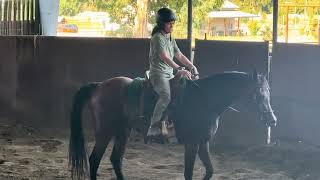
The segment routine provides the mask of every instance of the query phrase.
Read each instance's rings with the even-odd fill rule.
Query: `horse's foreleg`
[[[212,177],[213,173],[213,167],[210,159],[209,150],[209,142],[205,142],[207,143],[201,143],[199,149],[198,156],[199,154],[200,159],[205,167],[206,169],[206,174],[204,178],[202,179],[204,180],[208,180]]]
[[[199,147],[199,145],[197,144],[185,144],[185,169],[184,174],[185,180],[192,180],[194,165],[196,157]]]
[[[116,136],[115,141],[115,142],[112,153],[110,159],[112,163],[115,173],[117,177],[117,180],[123,180],[124,178],[122,171],[122,162],[123,156],[125,152],[127,142],[129,137],[130,131],[131,130],[124,130],[127,132],[124,132]]]
[[[90,176],[91,180],[96,180],[97,172],[100,162],[107,147],[112,137],[113,136],[109,136],[104,138],[100,137],[96,137],[96,140],[95,145],[89,159],[90,167]]]

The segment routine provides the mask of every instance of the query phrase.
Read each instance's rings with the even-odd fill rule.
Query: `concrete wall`
[[[313,144],[320,145],[320,130],[319,132],[320,122],[319,114],[320,106],[320,98],[319,94],[320,90],[320,83],[319,79],[320,75],[319,68],[320,70],[320,46],[314,45],[288,44],[278,44],[272,62],[272,92],[273,98],[272,98],[276,113],[278,116],[279,122],[279,126],[277,129],[277,136],[280,138],[288,138],[296,141],[301,140]]]
[[[16,48],[16,42],[14,37],[1,37],[0,44],[0,113],[1,121],[6,122],[14,121],[15,119],[15,110],[14,112],[16,99],[17,81],[17,77]]]
[[[268,48],[268,42],[243,42],[221,41],[213,41],[197,40],[196,42],[195,63],[199,70],[201,77],[208,76],[217,73],[221,73],[225,71],[238,71],[253,72],[255,67],[259,73],[263,73],[267,72]],[[256,112],[251,110],[253,109],[248,106],[244,106],[242,102],[240,102],[233,106],[241,111],[240,113],[229,110],[223,115],[217,135],[216,143],[220,144],[229,145],[261,144],[265,143],[266,137],[265,133],[266,129],[264,125],[259,121]]]
[[[263,73],[267,72],[268,48],[268,42],[244,42],[222,41],[214,41],[200,40],[196,40],[195,55],[194,61],[202,75],[206,76],[215,73],[219,73],[225,71],[241,71],[252,72],[256,68],[259,72]]]
[[[110,77],[122,75],[132,77],[142,76],[148,65],[149,39],[120,39],[98,38],[46,37],[23,36],[15,37],[0,37],[0,123],[14,123],[18,122],[28,125],[40,127],[68,127],[70,110],[72,97],[77,89],[82,85],[91,81],[101,81]],[[318,94],[320,85],[318,78],[320,50],[320,46],[285,44],[279,44],[275,50],[272,66],[272,103],[280,124],[275,130],[275,137],[282,138],[300,139],[318,145],[320,144],[318,127],[320,127],[318,113],[320,107]],[[196,40],[195,63],[198,67],[202,77],[228,70],[246,71],[251,72],[254,66],[260,72],[266,72],[268,55],[268,43],[206,41]],[[224,115],[218,132],[217,143],[232,144],[251,144],[264,143],[265,137],[265,126],[257,120],[256,114],[249,109],[238,107],[244,112],[238,113],[229,111]],[[181,50],[187,55],[188,43],[185,39],[177,42]]]
[[[148,65],[149,39],[128,39],[106,38],[88,38],[29,36],[27,37],[20,36],[16,37],[0,37],[0,51],[1,55],[0,70],[0,84],[1,88],[0,97],[0,102],[1,110],[0,123],[9,118],[12,124],[16,121],[26,124],[41,127],[66,127],[69,123],[69,115],[72,97],[77,89],[82,85],[91,81],[101,81],[116,76],[125,76],[132,77],[143,76],[144,71],[148,69]],[[187,40],[176,40],[182,52],[186,53],[188,49],[188,45]],[[9,112],[13,117],[9,117]]]

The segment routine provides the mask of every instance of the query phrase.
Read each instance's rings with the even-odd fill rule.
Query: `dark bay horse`
[[[196,155],[198,154],[206,169],[205,180],[210,179],[213,174],[213,167],[210,159],[209,150],[209,140],[217,131],[220,116],[224,112],[237,100],[243,98],[254,100],[256,109],[260,116],[263,123],[270,127],[276,126],[277,119],[273,112],[270,102],[270,98],[269,85],[265,77],[256,73],[232,72],[228,72],[210,76],[205,78],[194,81],[187,81],[186,87],[181,95],[179,103],[173,108],[171,115],[174,125],[178,141],[183,144],[185,148],[185,168],[184,175],[186,180],[191,180],[193,175],[193,171]],[[71,116],[71,131],[69,149],[69,162],[71,169],[73,179],[83,179],[86,173],[89,173],[91,180],[95,180],[101,159],[111,139],[114,138],[114,145],[110,159],[118,180],[124,179],[122,171],[122,161],[129,135],[133,126],[128,113],[128,106],[126,106],[128,101],[127,90],[133,80],[126,77],[115,77],[100,83],[91,83],[80,88],[77,92],[74,98]],[[85,104],[88,104],[95,120],[95,144],[88,163],[81,120],[81,113]]]

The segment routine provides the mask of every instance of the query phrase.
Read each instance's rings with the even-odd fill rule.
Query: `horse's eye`
[[[259,91],[262,95],[264,93],[264,89],[263,88],[259,88]]]

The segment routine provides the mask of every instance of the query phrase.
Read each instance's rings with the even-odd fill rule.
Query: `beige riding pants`
[[[154,75],[156,76],[150,76],[150,80],[153,87],[153,88],[159,96],[154,109],[153,115],[151,119],[151,126],[158,122],[160,122],[161,119],[164,111],[165,111],[171,100],[170,85],[169,80],[173,77],[169,77],[158,75]]]

